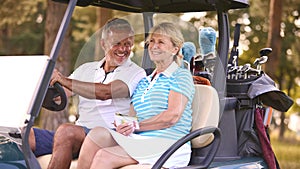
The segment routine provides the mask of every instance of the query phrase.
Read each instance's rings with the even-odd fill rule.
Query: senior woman
[[[179,52],[184,41],[183,36],[173,23],[162,23],[151,28],[147,41],[150,58],[155,64],[156,68],[153,73],[140,81],[132,97],[132,103],[130,109],[129,114],[138,118],[139,129],[137,129],[130,123],[124,123],[117,126],[115,131],[100,127],[92,129],[86,138],[81,149],[78,162],[78,169],[91,168],[116,168],[132,164],[148,164],[153,165],[163,152],[180,138],[190,132],[192,119],[192,110],[191,106],[195,90],[191,73],[187,70],[179,67],[180,59]],[[186,143],[165,163],[164,167],[169,168],[186,166],[190,159],[191,148],[190,143]]]

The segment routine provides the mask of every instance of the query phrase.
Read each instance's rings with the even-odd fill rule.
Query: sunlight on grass
[[[285,134],[285,138],[283,140],[279,140],[278,137],[278,132],[275,132],[275,131],[271,133],[271,141],[272,147],[277,158],[279,162],[281,169],[299,169],[300,167],[300,140],[298,139],[297,138],[296,133],[292,132],[287,130]]]

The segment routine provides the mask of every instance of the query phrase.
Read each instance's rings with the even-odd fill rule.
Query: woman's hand
[[[135,129],[133,125],[130,123],[125,123],[121,124],[117,126],[116,125],[116,130],[117,132],[126,136],[128,136],[133,133]]]

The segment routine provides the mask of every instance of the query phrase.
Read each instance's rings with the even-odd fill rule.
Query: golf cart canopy
[[[153,25],[153,13],[179,13],[192,12],[213,11],[217,11],[218,21],[218,39],[217,52],[219,56],[221,64],[223,67],[223,72],[226,72],[229,45],[230,33],[228,19],[228,10],[233,9],[240,9],[249,7],[249,3],[248,0],[79,0],[75,1],[63,0],[54,0],[52,1],[63,3],[68,3],[69,7],[66,12],[67,20],[71,17],[74,7],[75,6],[96,6],[111,9],[128,12],[139,13],[143,14],[144,20],[144,24],[145,32],[148,32]],[[151,68],[154,66],[147,53],[145,51],[142,63],[142,68]],[[220,90],[217,86],[219,93],[224,93],[224,88]],[[64,22],[65,26],[67,26],[68,22]],[[144,35],[147,36],[147,33]]]
[[[215,11],[218,9],[226,9],[224,10],[244,8],[249,7],[248,0],[78,0],[77,5],[80,6],[90,6],[88,5],[96,6],[123,11],[132,12],[137,12],[141,13],[146,12],[151,12],[172,13],[192,12],[211,11]],[[55,1],[68,3],[68,0],[53,0]]]

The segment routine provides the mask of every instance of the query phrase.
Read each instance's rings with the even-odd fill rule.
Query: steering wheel
[[[49,86],[44,100],[42,104],[43,107],[49,110],[54,111],[60,111],[64,109],[66,107],[67,103],[67,97],[65,92],[62,86],[57,82],[52,86]],[[60,97],[60,103],[57,102],[59,101],[54,101],[54,97],[55,99],[56,97]]]

